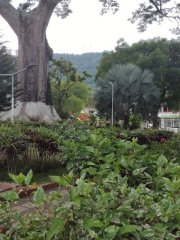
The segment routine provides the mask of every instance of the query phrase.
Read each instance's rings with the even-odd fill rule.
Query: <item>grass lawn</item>
[[[51,182],[51,181],[49,177],[50,175],[57,176],[62,176],[67,173],[67,171],[66,167],[62,166],[59,162],[56,162],[48,164],[48,166],[40,171],[34,168],[32,168],[33,172],[33,177],[31,183],[36,182],[36,184],[39,184]],[[10,182],[14,182],[13,181],[9,176],[7,172],[7,166],[3,164],[5,163],[1,161],[0,162],[0,181],[12,183]],[[28,171],[28,170],[25,172],[22,171],[22,172],[25,176]]]
[[[67,169],[64,167],[61,166],[55,169],[49,170],[49,172],[35,173],[34,173],[31,183],[36,182],[37,184],[41,184],[51,182],[50,178],[48,177],[52,175],[55,176],[64,176],[62,175],[67,174]]]

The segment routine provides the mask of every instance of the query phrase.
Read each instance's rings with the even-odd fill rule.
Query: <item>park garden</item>
[[[96,240],[169,240],[180,239],[180,134],[169,131],[158,129],[158,111],[161,106],[166,106],[174,111],[179,111],[180,61],[179,55],[180,49],[179,38],[170,40],[157,38],[128,45],[122,38],[118,42],[115,51],[104,52],[97,68],[95,79],[97,89],[93,89],[84,83],[93,77],[85,70],[78,72],[71,61],[63,59],[53,59],[53,52],[46,39],[46,30],[54,9],[56,15],[62,18],[69,16],[72,12],[69,5],[70,1],[51,0],[39,1],[28,0],[15,7],[12,1],[0,0],[0,14],[7,22],[17,36],[19,45],[18,57],[12,56],[5,46],[4,42],[0,42],[0,64],[1,76],[0,81],[0,165],[0,182],[16,183],[16,187],[11,191],[0,193],[0,240]],[[148,24],[156,22],[161,23],[165,17],[174,20],[177,25],[172,29],[173,33],[179,34],[179,4],[168,0],[155,0],[148,3],[142,3],[132,14],[131,23],[137,22],[138,30],[142,32],[146,30]],[[100,120],[91,115],[87,121],[68,121],[73,112],[79,113],[86,106],[87,102],[95,104]],[[34,209],[34,213],[24,215],[12,210],[12,204],[17,204],[19,200],[19,195],[23,190]],[[101,14],[111,11],[116,14],[120,6],[118,0],[99,0],[102,4]],[[41,183],[55,182],[59,186],[58,190],[46,194]],[[141,120],[153,122],[153,129],[140,129]],[[27,190],[33,182],[38,186],[32,194],[32,198],[28,196]],[[67,188],[68,196],[64,197],[61,193],[60,187]],[[123,126],[118,122],[123,119]],[[43,210],[48,208],[48,214]],[[7,76],[12,76],[12,81]]]
[[[102,125],[96,127],[86,122],[80,122],[68,123],[64,121],[53,126],[46,125],[42,123],[25,123],[17,121],[13,124],[9,122],[1,122],[0,128],[1,180],[15,181],[21,192],[21,187],[28,186],[36,181],[39,186],[34,193],[32,204],[36,213],[23,216],[10,210],[10,203],[18,201],[19,195],[14,191],[0,194],[7,201],[1,201],[0,222],[1,229],[0,239],[119,239],[180,239],[180,216],[179,212],[180,206],[180,179],[180,157],[179,152],[180,138],[179,134],[167,131],[149,129],[128,131],[119,126],[113,127]],[[63,198],[59,191],[46,195],[40,185],[42,173],[46,173],[43,182],[54,182],[68,189],[68,200]],[[48,202],[50,215],[44,213],[43,208]]]

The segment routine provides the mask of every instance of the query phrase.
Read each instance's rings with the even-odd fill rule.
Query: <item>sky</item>
[[[161,25],[155,24],[148,26],[147,32],[141,33],[137,32],[137,24],[132,24],[127,19],[132,17],[132,12],[136,10],[142,0],[119,0],[120,8],[116,14],[109,12],[104,15],[100,15],[101,7],[101,3],[97,0],[71,0],[70,7],[72,9],[73,13],[65,19],[53,15],[49,23],[47,30],[47,38],[50,45],[54,52],[55,53],[67,53],[80,54],[88,52],[102,52],[106,50],[110,51],[115,49],[118,39],[123,38],[130,45],[142,39],[145,40],[160,36],[169,39],[178,38],[169,31],[170,28],[176,27],[176,23],[165,20]],[[5,44],[14,53],[18,48],[18,44],[16,36],[4,19],[0,16],[0,28],[3,35],[3,40],[9,42]],[[14,6],[17,6],[20,1],[14,0],[13,1]]]

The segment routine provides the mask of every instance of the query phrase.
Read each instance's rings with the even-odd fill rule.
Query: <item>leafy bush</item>
[[[152,142],[149,149],[150,153],[159,154],[159,149],[161,150],[161,154],[165,155],[169,160],[174,159],[174,161],[179,163],[180,165],[180,150],[179,152],[180,146],[180,136],[179,134],[175,134],[169,139],[162,139],[160,143],[158,142]]]
[[[109,141],[108,139],[102,139],[102,135],[91,135],[91,143],[87,141],[88,145],[83,149],[91,156],[82,168],[78,177],[75,173],[77,170],[77,165],[73,167],[69,174],[63,177],[54,176],[50,176],[51,180],[68,189],[68,201],[57,191],[46,195],[41,187],[34,193],[32,204],[36,211],[35,213],[27,216],[21,216],[18,213],[14,214],[10,209],[9,201],[19,200],[17,192],[8,192],[0,195],[8,201],[0,202],[0,230],[0,239],[30,239],[37,240],[62,239],[66,240],[71,239],[84,239],[90,240],[95,239],[104,240],[147,239],[156,240],[163,239],[172,240],[180,238],[180,182],[179,178],[180,174],[180,165],[172,160],[168,161],[164,156],[148,155],[148,152],[144,152],[144,146],[137,145],[137,139],[133,139],[132,143],[120,141],[115,143],[118,148],[109,145],[109,149],[105,150]],[[11,175],[14,180],[21,185],[24,181],[27,186],[30,182],[33,173],[30,171],[26,177],[22,173],[17,176]],[[73,154],[71,161],[74,158],[76,151],[79,155],[78,143],[69,146]],[[49,215],[44,211],[46,203],[50,204],[48,207]],[[100,133],[103,134],[103,128]],[[81,135],[80,139],[84,141]]]
[[[157,141],[155,142],[160,142],[163,137],[166,140],[171,138],[174,134],[174,132],[163,130],[152,130],[145,129],[147,130],[139,130],[131,131],[126,133],[127,137],[127,139],[132,140],[133,137],[138,138],[138,142],[139,144],[143,144],[150,145],[152,142]]]
[[[142,116],[137,114],[131,114],[129,119],[129,123],[130,129],[136,129],[140,128],[142,120]]]
[[[29,145],[28,138],[29,140],[28,136],[27,136],[16,128],[12,128],[8,126],[2,124],[1,126],[0,124],[0,151],[3,156],[5,161],[6,161],[8,169],[8,172],[15,173],[16,173],[17,168],[20,161],[23,161],[22,156],[23,153],[27,151]]]

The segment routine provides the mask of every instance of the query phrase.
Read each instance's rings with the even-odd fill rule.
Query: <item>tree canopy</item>
[[[143,70],[147,69],[151,70],[154,74],[154,80],[156,84],[160,90],[160,103],[166,103],[169,108],[175,109],[179,108],[180,97],[179,93],[180,83],[180,45],[179,41],[173,40],[168,41],[167,39],[156,38],[151,40],[145,41],[141,41],[130,46],[121,39],[118,45],[113,52],[109,53],[104,53],[97,70],[96,80],[100,77],[102,78],[111,67],[115,64],[122,64],[133,63],[140,67]]]
[[[124,125],[126,128],[129,127],[129,118],[132,113],[137,114],[141,114],[145,119],[149,119],[149,114],[151,114],[151,118],[156,117],[154,113],[158,106],[159,91],[153,80],[154,75],[150,70],[146,70],[142,71],[139,67],[133,64],[121,65],[119,64],[112,67],[106,74],[104,78],[100,80],[97,84],[98,88],[97,92],[95,96],[96,102],[96,107],[98,110],[99,115],[110,119],[112,107],[112,90],[113,92],[114,118],[117,120],[124,119]],[[113,84],[114,88],[112,89],[111,83]]]
[[[132,23],[138,22],[138,29],[141,33],[142,32],[146,31],[148,23],[149,24],[153,24],[151,23],[156,22],[161,23],[162,22],[164,18],[166,18],[170,20],[174,20],[176,24],[176,27],[172,29],[172,32],[176,34],[180,34],[179,19],[180,21],[180,3],[175,2],[172,0],[149,0],[148,4],[143,2],[139,4],[139,8],[134,12],[133,11],[132,17],[133,18],[129,19]]]
[[[175,2],[172,0],[149,0],[148,4],[142,1],[139,5],[139,8],[135,10],[132,14],[132,18],[127,19],[133,23],[137,22],[137,27],[140,32],[143,32],[147,30],[147,25],[156,22],[160,23],[166,18],[170,20],[174,20],[177,24],[175,28],[172,29],[172,32],[176,34],[180,34],[179,19],[180,21],[180,3]],[[58,4],[55,9],[54,11],[56,15],[62,17],[60,18],[65,18],[72,13],[72,11],[69,6],[71,0],[56,0],[57,4]],[[118,11],[121,6],[119,2],[119,0],[97,0],[102,3],[101,15],[102,14],[104,14],[111,10],[114,14]],[[35,7],[38,5],[36,4],[42,1],[40,0],[27,0],[23,3],[19,3],[19,5],[18,9],[21,11],[30,11]],[[8,3],[12,2],[12,0],[6,0]]]
[[[0,76],[0,111],[2,111],[9,110],[11,107],[11,94],[12,88],[11,83],[11,79],[8,79],[10,78]],[[10,53],[6,47],[4,46],[4,42],[1,42],[0,40],[0,74],[7,74],[12,73],[15,69],[14,63],[15,59],[14,58]],[[2,36],[2,34],[0,37],[1,40]]]
[[[91,76],[90,74],[89,74],[85,71],[83,71],[82,75],[78,74],[76,69],[71,61],[63,60],[65,59],[61,58],[57,60],[53,58],[52,63],[50,66],[50,73],[51,83],[53,94],[53,102],[58,114],[62,113],[63,108],[66,112],[71,112],[72,106],[70,107],[68,106],[72,105],[73,101],[71,101],[72,97],[74,99],[74,103],[77,102],[79,103],[75,104],[80,106],[75,108],[81,110],[85,104],[87,102],[80,103],[81,99],[85,100],[88,96],[87,92],[87,88],[83,84],[79,85],[79,83],[81,83]],[[80,88],[78,91],[78,87]],[[83,91],[84,88],[84,93]]]

